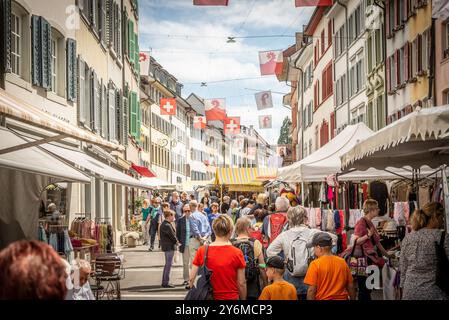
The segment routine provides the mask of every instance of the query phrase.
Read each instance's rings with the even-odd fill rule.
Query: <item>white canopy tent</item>
[[[342,132],[321,148],[307,157],[289,166],[278,169],[277,179],[286,182],[322,182],[328,175],[337,174],[341,172],[341,163],[340,156],[347,152],[362,140],[371,136],[375,133],[363,123],[357,123],[359,124],[347,126]],[[346,181],[373,180],[378,179],[394,179],[398,177],[389,171],[371,169],[367,171],[354,171],[338,177],[340,181]],[[403,169],[395,172],[407,177],[412,175],[412,171]]]

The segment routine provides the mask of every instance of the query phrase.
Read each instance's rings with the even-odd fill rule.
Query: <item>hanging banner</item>
[[[240,117],[227,117],[224,121],[224,133],[227,134],[239,134],[240,132]]]
[[[176,115],[176,99],[174,98],[161,98],[160,101],[160,105],[161,115]]]
[[[276,51],[265,51],[259,52],[259,56],[260,66],[261,75],[277,75],[282,73],[283,69],[283,53],[280,49]]]
[[[262,129],[271,129],[272,127],[272,116],[270,115],[261,115],[263,116],[259,116],[259,128]]]
[[[193,4],[199,6],[228,6],[228,0],[193,0]]]
[[[332,6],[333,4],[333,0],[295,0],[295,7],[314,6]]]
[[[258,110],[268,109],[269,108],[273,108],[273,104],[271,91],[263,91],[255,94],[256,103]]]
[[[193,125],[195,129],[205,129],[206,127],[206,117],[204,116],[195,116]]]
[[[226,106],[225,108],[226,100],[224,99],[205,99],[204,102],[207,121],[221,120],[225,120],[226,118]]]
[[[149,75],[150,63],[150,52],[145,51],[139,53],[140,72],[140,75],[148,76]]]

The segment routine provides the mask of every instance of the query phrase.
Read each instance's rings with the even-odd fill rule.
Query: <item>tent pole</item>
[[[304,189],[304,183],[305,182],[301,181],[301,191],[300,195],[301,193],[301,199],[303,207],[305,204]]]

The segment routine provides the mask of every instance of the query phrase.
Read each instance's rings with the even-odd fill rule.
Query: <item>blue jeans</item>
[[[293,276],[286,270],[284,274],[284,280],[294,285],[297,291],[297,295],[305,295],[307,294],[308,286],[304,284],[304,277],[295,277]]]
[[[162,285],[164,286],[169,284],[169,278],[172,265],[175,251],[166,251],[165,253],[164,251],[165,257],[165,263],[163,271]]]

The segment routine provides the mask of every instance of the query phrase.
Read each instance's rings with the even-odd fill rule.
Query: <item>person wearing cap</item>
[[[272,283],[264,288],[258,300],[298,300],[296,289],[293,285],[283,279],[284,274],[285,270],[285,262],[281,257],[277,256],[272,256],[266,263],[266,274],[270,283],[271,281]]]
[[[317,259],[311,262],[304,280],[304,283],[309,286],[307,293],[307,300],[355,300],[355,291],[353,283],[353,278],[350,270],[345,260],[332,254],[331,250],[333,245],[331,236],[323,231],[314,235],[311,243],[307,244],[309,248],[314,248],[314,254]]]

